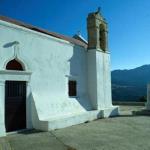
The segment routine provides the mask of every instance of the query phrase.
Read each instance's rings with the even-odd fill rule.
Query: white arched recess
[[[5,81],[9,80],[12,81],[26,81],[27,94],[26,95],[26,123],[27,129],[28,129],[32,128],[31,107],[31,102],[29,98],[31,91],[30,84],[30,80],[32,72],[31,72],[27,70],[23,71],[11,70],[0,70],[0,136],[4,136],[6,135],[5,122]]]

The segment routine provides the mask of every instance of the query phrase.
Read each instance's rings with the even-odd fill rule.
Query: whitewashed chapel
[[[17,131],[24,129],[30,129],[34,128],[46,131],[65,127],[81,123],[99,118],[113,116],[118,114],[118,107],[112,106],[111,91],[110,62],[110,53],[108,52],[107,41],[107,25],[101,14],[99,12],[89,13],[87,20],[88,42],[85,41],[80,35],[76,35],[72,38],[55,33],[43,30],[33,26],[22,23],[12,19],[1,16],[0,19],[0,136],[5,136],[7,132]]]

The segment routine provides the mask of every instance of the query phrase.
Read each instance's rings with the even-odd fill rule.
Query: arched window
[[[100,24],[100,34],[99,32],[100,36],[100,48],[104,51],[106,51],[106,30],[104,25],[102,24]]]
[[[13,59],[14,60],[9,61],[6,66],[6,69],[9,70],[16,70],[23,71],[24,70],[22,66],[17,60]]]

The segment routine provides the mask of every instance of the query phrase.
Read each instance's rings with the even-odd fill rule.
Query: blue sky
[[[86,24],[86,20],[88,13],[96,10],[98,6],[101,6],[103,15],[106,19],[108,23],[109,27],[109,49],[111,53],[111,69],[127,69],[132,68],[146,64],[150,64],[150,0],[0,0],[0,14],[6,16],[46,29],[52,31],[71,36],[79,30],[83,36],[83,37],[87,38]]]

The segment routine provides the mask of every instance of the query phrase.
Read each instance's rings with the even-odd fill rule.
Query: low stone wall
[[[124,105],[137,106],[145,106],[145,102],[130,102],[122,101],[124,102],[120,101],[113,101],[113,103],[112,101],[113,105]]]

